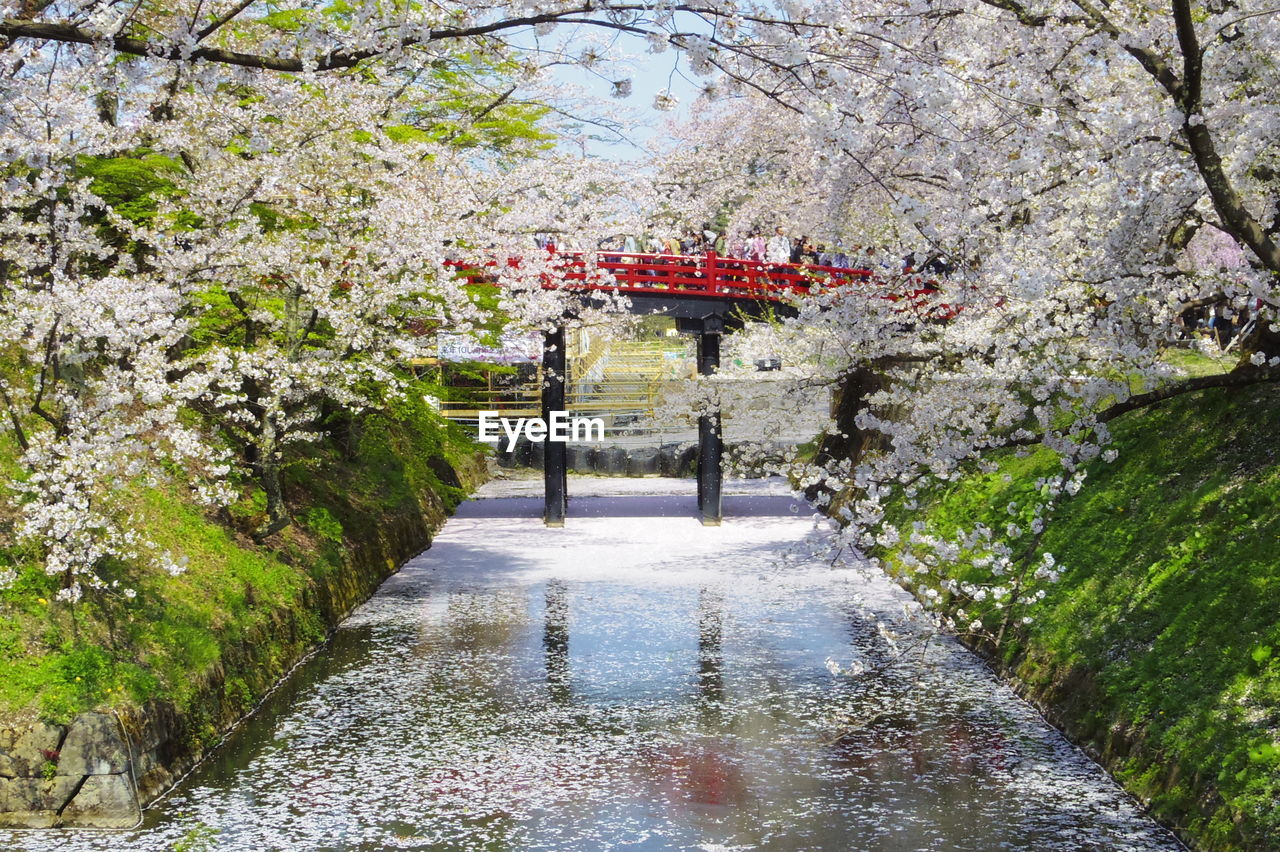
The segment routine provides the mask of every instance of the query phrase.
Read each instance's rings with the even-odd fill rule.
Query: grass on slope
[[[1035,620],[1008,637],[998,652],[1034,690],[1065,696],[1074,729],[1108,749],[1114,730],[1125,730],[1137,746],[1119,758],[1117,774],[1127,786],[1151,800],[1157,817],[1185,826],[1209,848],[1280,848],[1280,500],[1280,390],[1272,387],[1241,391],[1208,392],[1175,400],[1157,409],[1131,414],[1114,424],[1119,460],[1092,464],[1083,490],[1064,504],[1046,530],[1038,552],[1051,551],[1064,570],[1058,583],[1044,586],[1046,597],[1026,610]],[[1028,499],[1038,478],[1054,473],[1055,462],[1044,452],[1022,458],[1006,457],[997,473],[962,480],[911,516],[944,538],[980,522],[1002,530],[1010,520],[1006,506]],[[953,580],[991,580],[987,570],[959,563],[944,569]],[[991,604],[962,602],[989,626],[1004,618]],[[1226,806],[1214,807],[1203,791],[1215,788]]]
[[[198,676],[220,662],[228,643],[243,638],[268,642],[270,659],[323,637],[327,625],[305,600],[314,577],[342,569],[345,550],[378,533],[378,525],[394,515],[410,512],[434,493],[449,509],[465,496],[455,483],[441,482],[439,458],[463,466],[475,448],[458,430],[441,422],[411,397],[394,416],[370,417],[356,430],[346,454],[333,444],[314,445],[287,472],[287,495],[296,523],[266,546],[257,546],[244,534],[262,520],[263,492],[246,485],[243,500],[214,515],[163,488],[139,489],[132,504],[142,535],[188,561],[186,572],[175,578],[153,568],[118,562],[102,567],[104,575],[138,591],[132,600],[117,592],[87,596],[76,606],[54,601],[60,578],[45,576],[32,548],[0,544],[0,563],[16,566],[20,579],[0,594],[0,717],[38,716],[58,723],[94,706],[136,704],[155,697],[173,700],[181,710],[193,699]],[[300,612],[300,632],[280,637],[271,620],[281,607]],[[263,686],[229,676],[228,689],[247,707]],[[0,437],[0,466],[13,466],[14,448]]]

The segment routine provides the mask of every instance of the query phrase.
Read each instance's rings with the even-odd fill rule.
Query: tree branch
[[[195,40],[198,42],[202,41],[232,20],[257,0],[242,0],[239,3],[223,15],[213,21],[196,33]]]
[[[1097,420],[1102,423],[1109,422],[1122,415],[1136,410],[1152,406],[1182,395],[1218,388],[1238,388],[1261,384],[1280,382],[1280,368],[1266,367],[1256,367],[1251,365],[1222,374],[1195,377],[1167,385],[1149,392],[1135,395],[1104,410],[1097,415]]]
[[[1218,213],[1232,234],[1251,249],[1269,271],[1280,274],[1280,244],[1249,211],[1227,175],[1203,115],[1202,88],[1203,56],[1196,33],[1189,0],[1173,0],[1174,19],[1180,49],[1183,55],[1184,75],[1180,104],[1185,114],[1182,131],[1190,146],[1193,159],[1204,181]]]
[[[404,38],[393,44],[358,50],[335,50],[304,63],[302,58],[249,53],[210,47],[190,49],[190,45],[171,45],[126,35],[104,36],[66,22],[36,22],[19,17],[0,20],[0,39],[34,39],[73,44],[104,45],[120,53],[170,61],[201,61],[297,74],[309,70],[325,71],[351,68],[367,60],[393,52],[438,41],[465,39],[545,24],[572,23],[637,34],[647,34],[650,30],[620,21],[590,17],[595,11],[648,13],[653,9],[647,4],[605,4],[585,2],[580,6],[539,14],[508,18],[472,26],[435,29]],[[707,13],[706,9],[690,4],[675,4],[667,8],[674,12]],[[197,33],[197,42],[227,22],[220,18]],[[250,4],[243,1],[223,18],[237,15]],[[760,23],[784,25],[791,22],[759,18]],[[811,28],[824,28],[817,24],[803,24]]]
[[[1091,0],[1072,0],[1099,29],[1119,42],[1124,50],[1137,60],[1184,111],[1183,135],[1187,139],[1192,157],[1227,231],[1254,252],[1265,268],[1280,275],[1280,244],[1248,210],[1226,173],[1212,136],[1202,114],[1203,51],[1196,33],[1190,0],[1172,0],[1173,16],[1183,67],[1181,80],[1168,61],[1151,49],[1127,43],[1121,30]],[[1028,14],[1016,0],[983,0],[987,5],[1013,12],[1021,23],[1030,26],[1043,26],[1045,20]]]
[[[4,403],[9,414],[16,441],[23,452],[29,451],[29,445],[23,428],[20,420],[11,400],[3,383],[0,381],[0,398]]]
[[[1280,383],[1280,368],[1248,365],[1222,374],[1195,377],[1166,385],[1149,392],[1134,395],[1125,400],[1112,405],[1095,415],[1097,423],[1107,423],[1127,413],[1152,406],[1186,394],[1221,388],[1239,388],[1268,383]],[[1041,444],[1047,436],[1043,434],[1030,434],[1022,437],[991,443],[988,448],[1031,446]]]

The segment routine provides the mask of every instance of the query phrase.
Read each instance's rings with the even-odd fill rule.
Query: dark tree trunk
[[[834,434],[825,434],[821,440],[814,460],[815,467],[835,473],[849,471],[870,452],[886,447],[886,437],[877,431],[860,429],[855,423],[857,414],[865,408],[867,398],[885,387],[885,379],[879,371],[870,365],[859,365],[843,377],[832,401],[833,416],[836,430]],[[834,483],[826,479],[806,489],[806,497],[812,501],[824,494],[833,500],[842,489],[843,483],[838,480]]]

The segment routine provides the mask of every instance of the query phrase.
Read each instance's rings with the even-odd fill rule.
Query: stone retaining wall
[[[0,824],[32,827],[77,826],[129,827],[139,820],[139,808],[132,775],[130,749],[122,736],[122,723],[111,713],[85,713],[66,726],[38,722],[24,728],[0,730]]]

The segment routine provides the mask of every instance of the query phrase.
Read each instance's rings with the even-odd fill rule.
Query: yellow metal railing
[[[651,417],[667,392],[682,385],[695,372],[690,364],[676,370],[669,353],[682,351],[663,341],[607,341],[601,338],[591,338],[586,346],[579,345],[578,355],[570,359],[566,392],[566,408],[571,414],[602,416],[612,419],[620,416]],[[505,417],[535,417],[541,414],[540,380],[536,380],[506,388],[465,390],[465,398],[440,402],[442,416],[459,421],[476,421],[481,412],[491,411]]]
[[[604,415],[630,414],[651,416],[666,392],[682,385],[680,381],[648,380],[631,383],[605,383],[605,389],[580,390],[576,388],[566,392],[566,409],[571,413],[579,415],[595,414]],[[443,416],[457,420],[476,420],[482,411],[497,412],[499,416],[516,417],[535,417],[541,414],[541,396],[538,386],[530,385],[494,392],[478,391],[465,400],[442,401],[439,408]]]

